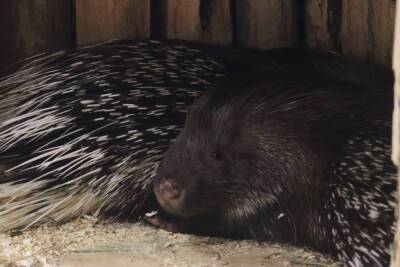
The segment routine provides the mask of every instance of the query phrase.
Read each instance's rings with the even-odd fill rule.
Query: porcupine
[[[311,67],[307,60],[288,60],[289,71],[278,71],[270,75],[246,75],[228,78],[201,96],[188,114],[184,127],[161,161],[154,185],[155,196],[165,213],[148,219],[152,223],[173,231],[177,231],[283,242],[307,246],[334,255],[349,266],[388,266],[395,223],[394,216],[396,181],[395,177],[396,171],[390,160],[390,129],[392,107],[391,74],[383,75],[388,79],[371,82],[371,77],[357,67],[343,65],[339,68],[348,70],[347,75],[335,75],[335,67],[326,69],[325,76],[318,72],[318,67],[308,72],[301,71]]]
[[[206,53],[189,45],[143,40],[119,40],[87,46],[83,48],[36,56],[23,62],[20,69],[0,81],[0,231],[23,227],[46,222],[62,222],[85,213],[108,214],[113,217],[136,216],[143,206],[151,189],[152,178],[159,159],[183,123],[186,111],[195,96],[215,80],[224,75],[225,69],[224,64]]]
[[[135,215],[141,210],[148,195],[153,173],[162,152],[174,137],[189,104],[196,95],[224,72],[223,62],[235,58],[236,54],[229,54],[229,58],[215,60],[207,54],[185,45],[147,41],[118,41],[34,58],[19,71],[1,80],[0,151],[2,174],[0,182],[0,213],[1,231],[48,221],[63,221],[87,212]],[[286,51],[266,56],[269,68],[285,70],[294,63],[292,55]],[[338,71],[337,76],[352,80],[346,68]],[[239,55],[240,63],[244,70],[248,68]],[[320,70],[319,58],[316,58],[317,68],[312,71]],[[322,71],[331,74],[331,65]],[[283,58],[283,63],[275,64]]]
[[[208,45],[179,41],[131,40],[114,40],[80,48],[52,53],[44,53],[22,61],[14,67],[15,71],[0,80],[0,232],[18,228],[25,228],[47,222],[63,222],[83,214],[101,214],[109,218],[125,218],[136,219],[143,214],[147,206],[152,207],[151,191],[155,170],[162,154],[183,124],[188,107],[196,96],[216,80],[228,73],[251,69],[277,68],[277,64],[264,59],[257,54],[213,45]]]

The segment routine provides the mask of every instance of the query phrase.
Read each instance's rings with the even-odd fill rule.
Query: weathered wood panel
[[[268,49],[278,47],[283,47],[294,46],[298,44],[298,16],[299,12],[298,5],[298,0],[236,0],[236,27],[237,41],[240,46],[258,49]]]
[[[371,59],[381,64],[390,66],[392,56],[395,8],[395,1],[391,0],[319,0],[308,0],[306,3],[306,42],[308,46],[334,50],[345,55]]]
[[[355,0],[351,1],[343,1],[342,43],[343,53],[346,55],[352,55],[365,58],[367,57],[383,64],[390,64],[393,47],[394,21],[395,7],[395,2],[391,0],[382,0],[378,1],[372,0],[367,1],[363,0]]]
[[[394,38],[393,63],[393,67],[395,78],[395,95],[393,119],[392,146],[392,159],[395,164],[400,167],[400,105],[400,6],[396,7],[395,31]],[[397,203],[397,208],[395,213],[397,221],[397,229],[393,246],[391,267],[396,267],[400,266],[400,197]],[[400,186],[400,173],[398,173],[398,183]],[[399,196],[400,192],[398,191],[396,196]]]
[[[230,13],[230,0],[161,0],[165,9],[162,15],[165,19],[165,25],[159,25],[160,27],[164,27],[164,32],[163,37],[170,39],[178,39],[227,45],[231,44],[232,40],[232,23]]]
[[[306,42],[307,46],[312,47],[318,47],[335,50],[340,50],[339,44],[335,42],[339,40],[338,33],[340,29],[340,17],[341,16],[337,17],[338,12],[340,15],[341,6],[340,0],[338,0],[339,5],[333,5],[327,0],[309,0],[306,5],[306,13],[305,17],[306,21]]]
[[[19,59],[41,52],[62,49],[72,45],[72,30],[71,1],[67,0],[0,0],[0,70],[4,69],[7,65],[15,63]]]
[[[76,36],[77,44],[79,45],[112,39],[137,38],[148,38],[150,35],[150,0],[75,0],[76,14]]]

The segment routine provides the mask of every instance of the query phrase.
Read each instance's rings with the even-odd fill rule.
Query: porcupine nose
[[[170,179],[163,179],[163,180],[155,184],[154,192],[159,203],[163,209],[172,214],[177,215],[181,206],[182,206],[185,194],[185,190],[176,182]]]

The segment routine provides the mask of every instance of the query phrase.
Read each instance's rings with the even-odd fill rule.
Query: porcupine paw
[[[170,232],[179,233],[187,232],[188,230],[188,226],[185,222],[181,221],[176,220],[178,219],[171,218],[164,216],[159,213],[155,214],[149,214],[151,215],[146,214],[143,218],[147,223],[158,228],[163,229]]]

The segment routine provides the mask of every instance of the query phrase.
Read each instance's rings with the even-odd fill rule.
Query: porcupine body
[[[225,70],[223,64],[199,50],[185,45],[152,41],[131,41],[127,40],[103,43],[69,51],[35,57],[26,61],[21,69],[0,81],[0,231],[29,226],[45,222],[61,222],[85,213],[136,216],[151,191],[152,177],[160,157],[183,123],[186,112],[194,97],[211,83],[223,75]]]
[[[226,73],[259,68],[277,68],[275,62],[266,61],[256,54],[222,47],[178,41],[130,40],[115,40],[81,48],[36,56],[17,64],[18,70],[0,80],[0,232],[47,222],[62,222],[86,213],[106,214],[108,218],[123,217],[136,218],[142,213],[151,194],[154,172],[162,154],[183,124],[187,109],[197,95]]]
[[[390,146],[392,94],[383,84],[391,84],[393,80],[371,83],[372,87],[366,87],[347,77],[355,78],[358,74],[342,76],[343,80],[338,80],[336,75],[320,75],[316,69],[305,75],[292,71],[309,68],[308,62],[292,61],[295,68],[288,72],[277,71],[274,75],[231,77],[202,95],[190,111],[182,130],[163,158],[158,171],[154,188],[158,202],[167,214],[152,220],[164,227],[180,231],[283,242],[306,246],[334,255],[349,266],[385,266],[389,265],[390,251],[395,225],[394,215],[396,184],[396,171],[390,159]],[[361,75],[360,81],[368,79],[367,75]]]
[[[23,68],[0,81],[0,162],[2,169],[0,184],[0,219],[1,231],[49,221],[64,221],[84,213],[105,213],[114,216],[139,214],[150,192],[157,163],[182,124],[188,107],[194,98],[225,72],[224,60],[212,58],[208,53],[187,45],[144,41],[116,41],[66,52],[37,57],[27,62]],[[251,222],[251,210],[241,210],[239,204],[236,215],[249,213],[249,219],[238,232],[244,235],[251,224],[251,237],[261,238],[272,233],[294,229],[281,222],[286,213],[275,214],[282,226],[275,228],[275,224],[266,225],[264,220]],[[293,65],[293,59],[290,55],[279,63],[281,56],[288,55],[287,50],[279,53],[266,54],[268,68],[284,70],[291,74],[293,69],[302,72],[298,62]],[[349,252],[349,242],[342,242],[346,234],[359,244],[358,249],[365,252],[365,238],[375,240],[357,228],[360,238],[346,230],[337,230],[336,239],[337,251]],[[343,202],[327,202],[326,207],[334,211],[339,210],[338,205],[353,205],[356,211],[366,203],[361,189],[360,195],[352,196],[353,202],[348,203],[350,197],[342,198]],[[371,183],[381,182],[383,189],[375,193],[382,197],[382,201],[373,203],[389,203],[394,182],[390,179],[386,182],[378,176],[371,176]],[[332,66],[317,58],[311,72],[322,69],[324,75],[331,74]],[[349,191],[356,183],[342,183],[337,187],[330,183],[333,188],[342,188],[336,194]],[[352,80],[352,72],[345,68],[338,71],[336,76]],[[347,226],[340,214],[329,218],[333,224]],[[380,153],[379,149],[387,150],[389,145],[377,146],[379,155],[385,155],[378,163],[387,162],[386,154]],[[357,170],[353,167],[341,170],[339,166],[335,170],[347,179],[346,171]],[[389,204],[384,213],[368,212],[368,216],[383,218],[381,214],[388,214]],[[390,239],[383,227],[389,225],[385,221],[379,231],[374,232]],[[223,227],[243,222],[232,217]],[[356,152],[346,147],[343,154],[352,157]],[[358,254],[344,254],[340,257],[345,261]],[[254,208],[252,202],[242,202],[249,209]],[[212,223],[216,231],[220,229],[218,224]],[[388,243],[384,241],[378,249],[383,248]],[[364,147],[360,146],[359,152],[363,155]],[[367,191],[373,187],[365,185]],[[332,188],[325,192],[334,193]],[[211,153],[219,158],[219,153]],[[350,212],[362,216],[366,214]],[[392,221],[390,214],[386,219]],[[361,140],[369,141],[365,136]],[[372,145],[377,139],[371,139]],[[240,194],[235,196],[240,200]],[[377,225],[372,223],[370,228]]]

